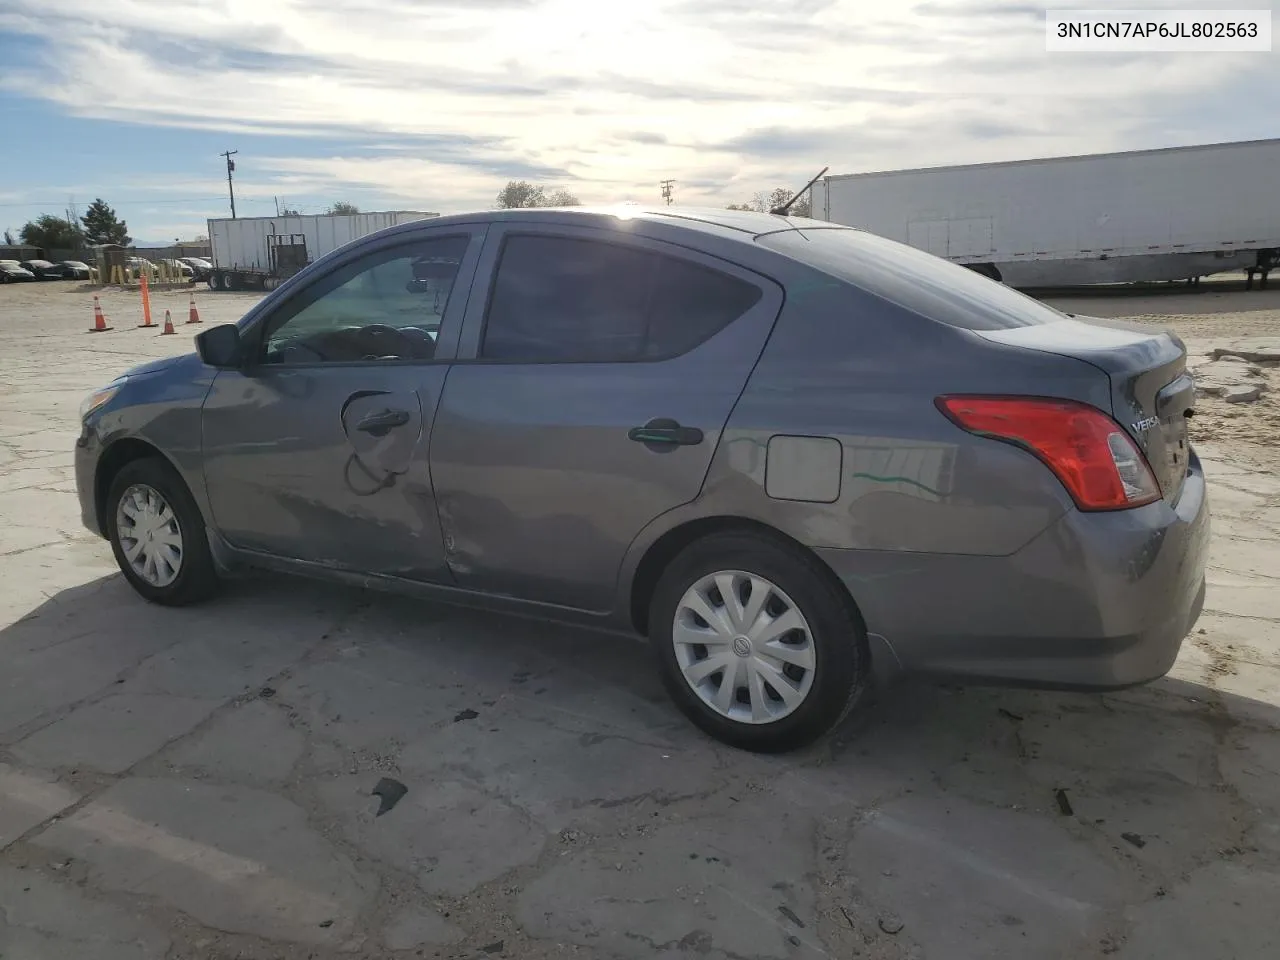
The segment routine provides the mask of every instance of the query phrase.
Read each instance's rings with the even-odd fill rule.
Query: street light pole
[[[239,152],[236,150],[230,150],[221,154],[226,160],[228,185],[230,201],[231,217],[235,219],[236,215],[233,182],[232,179],[232,174],[235,168],[235,164],[231,157]]]

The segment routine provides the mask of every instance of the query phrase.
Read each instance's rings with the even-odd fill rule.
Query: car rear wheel
[[[675,558],[660,580],[650,608],[650,636],[665,686],[677,705],[701,730],[733,746],[759,752],[780,752],[805,746],[833,729],[858,702],[870,670],[866,636],[851,601],[817,560],[802,550],[752,533],[718,534],[695,542]]]
[[[151,602],[173,606],[186,605],[209,597],[217,588],[217,576],[209,549],[203,518],[184,482],[172,467],[155,457],[130,462],[123,467],[110,484],[107,501],[107,533],[119,567],[136,592]]]

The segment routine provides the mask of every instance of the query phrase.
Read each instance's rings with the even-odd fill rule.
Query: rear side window
[[[755,285],[684,260],[622,245],[562,237],[516,235],[505,241],[489,306],[480,356],[489,359],[534,362],[612,362],[666,359],[686,352],[718,332],[756,303],[762,295]]]
[[[959,265],[898,242],[891,241],[860,230],[807,227],[800,231],[788,231],[761,236],[757,242],[875,295],[928,318],[960,328],[974,330],[996,330],[1060,322],[1067,316],[1032,298]]]

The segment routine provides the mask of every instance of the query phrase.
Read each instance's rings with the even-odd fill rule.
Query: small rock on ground
[[[1241,357],[1248,361],[1268,363],[1280,363],[1280,337],[1255,337],[1244,340],[1235,341],[1224,347],[1214,348],[1213,355],[1216,360],[1225,355],[1232,355]]]
[[[1220,396],[1227,403],[1249,403],[1257,400],[1262,396],[1263,388],[1260,384],[1242,384],[1225,387]]]

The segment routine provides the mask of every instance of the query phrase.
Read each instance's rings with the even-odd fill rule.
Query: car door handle
[[[643,426],[631,429],[628,435],[631,440],[649,445],[667,446],[672,445],[698,445],[704,440],[703,431],[697,428],[682,426],[674,420],[663,418],[652,420]]]
[[[405,410],[385,410],[381,412],[367,415],[356,424],[355,429],[378,436],[384,435],[391,429],[402,426],[408,423],[411,415]]]

